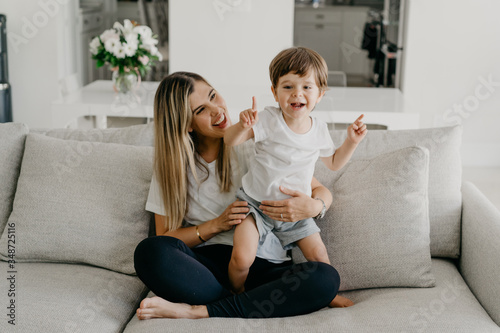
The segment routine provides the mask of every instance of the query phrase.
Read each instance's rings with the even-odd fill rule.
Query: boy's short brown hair
[[[328,69],[325,60],[314,50],[304,47],[293,47],[281,51],[272,61],[269,67],[270,79],[274,88],[276,88],[280,77],[284,76],[290,73],[296,74],[300,76],[303,76],[307,74],[310,69],[314,70],[316,77],[317,84],[320,90],[327,90],[327,85]]]

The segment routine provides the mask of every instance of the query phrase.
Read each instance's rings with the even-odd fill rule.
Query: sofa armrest
[[[462,247],[460,261],[460,269],[463,277],[476,297],[495,322],[500,326],[500,285],[497,280],[500,275],[500,212],[479,190],[476,186],[469,182],[462,183],[462,194],[463,198],[462,211]]]

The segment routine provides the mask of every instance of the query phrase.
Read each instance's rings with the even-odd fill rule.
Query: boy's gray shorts
[[[263,243],[268,233],[273,232],[277,237],[285,250],[295,247],[295,242],[320,231],[314,220],[311,218],[306,219],[295,222],[284,222],[273,220],[259,209],[260,203],[246,194],[241,187],[236,193],[236,197],[241,200],[248,202],[249,214],[252,214],[255,220],[259,234],[259,245]]]

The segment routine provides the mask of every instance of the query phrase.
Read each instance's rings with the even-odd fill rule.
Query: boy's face
[[[307,117],[324,95],[325,91],[320,90],[316,82],[316,76],[313,70],[309,71],[302,77],[293,73],[289,73],[279,78],[277,86],[271,88],[276,101],[278,102],[285,118],[289,117],[290,119],[297,120]]]

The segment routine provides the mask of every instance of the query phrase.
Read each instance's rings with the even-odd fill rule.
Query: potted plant
[[[144,25],[140,25],[125,18],[123,26],[120,22],[115,22],[112,29],[105,30],[100,36],[96,36],[90,43],[90,51],[93,59],[97,60],[96,65],[98,68],[108,64],[113,72],[113,83],[116,92],[124,93],[133,90],[140,82],[140,78],[146,74],[154,63],[162,60],[162,56],[157,47],[158,40],[149,27]]]

